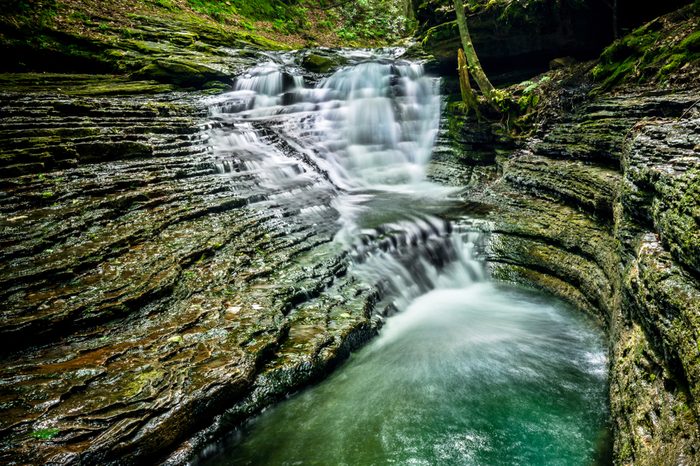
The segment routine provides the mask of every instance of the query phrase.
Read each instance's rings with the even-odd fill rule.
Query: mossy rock
[[[334,69],[347,63],[347,60],[340,56],[332,56],[322,55],[315,53],[310,53],[303,58],[301,63],[302,67],[311,72],[318,73],[327,73]]]
[[[200,88],[213,81],[218,81],[224,83],[230,83],[231,80],[229,76],[222,72],[201,64],[169,59],[157,60],[132,74],[131,78],[157,81],[162,83],[173,84],[180,87],[189,87]]]
[[[459,29],[456,21],[450,21],[430,28],[426,33],[422,41],[423,48],[431,53],[441,55],[451,53],[443,51],[447,43],[452,55],[456,55],[455,48],[452,46],[455,41],[459,44]]]
[[[607,90],[624,83],[664,82],[688,65],[697,66],[700,61],[700,31],[697,31],[697,19],[694,15],[690,6],[676,12],[657,19],[646,24],[620,39],[604,50],[597,65],[592,71],[593,77],[600,82],[600,90]]]

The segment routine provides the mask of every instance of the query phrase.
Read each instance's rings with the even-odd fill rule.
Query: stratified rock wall
[[[496,159],[497,180],[472,187],[471,199],[495,206],[490,216],[495,225],[489,255],[495,277],[530,284],[560,295],[598,319],[609,330],[611,349],[611,414],[615,437],[615,464],[699,464],[700,458],[700,274],[698,268],[700,217],[700,110],[695,107],[700,95],[696,88],[660,90],[648,89],[586,99],[574,105],[575,110],[545,123],[537,135],[518,150]]]
[[[482,5],[473,7],[468,19],[470,34],[480,58],[488,73],[545,67],[551,59],[568,55],[591,56],[612,39],[612,26],[600,19],[608,14],[607,7],[601,2],[561,2],[536,0],[525,2],[486,2]],[[424,50],[453,69],[456,62],[456,51],[461,45],[452,1],[440,0],[423,1],[418,8],[418,17],[423,30],[421,37]]]
[[[228,130],[226,122],[208,116],[203,94],[165,92],[161,84],[125,82],[120,78],[38,75],[19,77],[14,86],[0,90],[0,148],[3,156],[0,162],[0,299],[3,303],[0,328],[0,464],[153,464],[180,447],[174,461],[184,463],[197,445],[195,432],[202,442],[319,375],[376,331],[370,316],[376,293],[371,287],[345,278],[348,256],[332,241],[336,229],[331,188],[321,176],[309,176],[307,182],[317,187],[303,205],[310,215],[329,215],[328,222],[314,222],[298,212],[300,207],[259,188],[254,173],[220,174],[208,138]],[[102,93],[137,93],[130,95],[96,95],[95,79],[105,85]],[[235,409],[212,426],[212,420],[239,401]],[[299,171],[306,166],[299,155]]]
[[[592,58],[614,39],[612,3],[605,0],[578,1],[574,0],[521,0],[517,1],[497,0],[463,0],[467,9],[470,34],[476,50],[485,69],[492,78],[501,73],[523,72],[546,69],[552,59],[570,56],[578,58]],[[441,62],[445,71],[454,69],[456,65],[456,51],[461,44],[452,0],[421,0],[415,5],[423,49]],[[623,35],[632,29],[658,16],[675,10],[691,2],[690,0],[669,0],[665,2],[641,2],[634,0],[617,0],[617,33]]]

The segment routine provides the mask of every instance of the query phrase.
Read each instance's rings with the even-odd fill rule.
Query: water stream
[[[377,305],[378,319],[386,319],[380,335],[327,380],[262,413],[206,464],[429,464],[593,464],[605,449],[607,360],[602,334],[593,324],[561,302],[535,292],[491,282],[479,253],[488,239],[468,218],[448,219],[443,213],[458,200],[455,191],[428,181],[425,174],[440,122],[439,80],[425,75],[420,65],[397,59],[393,50],[381,55],[356,50],[346,54],[349,64],[332,75],[316,82],[304,81],[292,55],[273,57],[237,80],[235,90],[211,102],[212,114],[222,124],[213,133],[214,157],[221,173],[240,181],[241,190],[259,190],[261,202],[284,204],[297,216],[335,234],[335,241],[349,252],[352,277],[382,289],[383,301]]]

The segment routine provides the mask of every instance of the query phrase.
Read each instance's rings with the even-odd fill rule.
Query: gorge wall
[[[700,460],[700,345],[700,261],[700,119],[697,57],[669,82],[642,85],[626,82],[624,88],[602,90],[589,71],[592,65],[582,65],[559,75],[558,84],[546,90],[548,109],[533,134],[519,141],[517,150],[501,145],[488,127],[455,111],[450,128],[457,153],[444,156],[472,167],[468,198],[484,204],[494,225],[489,255],[495,277],[533,285],[557,294],[597,318],[608,331],[611,348],[610,394],[615,464],[697,464]],[[687,8],[656,21],[649,29],[666,36],[697,37],[697,15]]]
[[[519,76],[528,76],[546,70],[550,61],[557,58],[572,57],[579,59],[590,59],[596,57],[602,48],[614,39],[616,29],[618,35],[623,35],[647,21],[687,4],[690,0],[671,0],[667,2],[638,2],[618,0],[616,18],[612,14],[611,3],[604,0],[583,1],[573,0],[527,0],[515,2],[470,0],[465,1],[470,31],[476,49],[487,73],[498,79],[500,74],[505,74],[504,79],[508,81],[508,74],[514,72]],[[456,66],[456,50],[461,47],[452,0],[423,0],[414,2],[419,25],[419,35],[424,50],[438,59],[443,72],[450,73]]]
[[[256,192],[254,177],[222,178],[210,153],[210,139],[232,125],[208,113],[203,99],[232,86],[231,78],[264,57],[264,48],[278,45],[262,38],[223,34],[216,26],[150,19],[112,39],[108,36],[63,47],[76,37],[52,33],[24,56],[16,30],[3,34],[2,46],[19,64],[25,56],[37,67],[61,45],[62,71],[133,73],[129,76],[30,74],[0,76],[1,187],[2,303],[0,390],[0,460],[9,463],[181,463],[209,441],[288,392],[315,380],[378,330],[372,315],[378,293],[347,278],[348,257],[333,246],[334,229],[312,228],[295,220],[301,209]],[[488,255],[495,277],[536,286],[563,297],[598,319],[610,335],[612,369],[610,393],[616,464],[700,464],[700,235],[700,129],[697,12],[687,9],[654,25],[653,38],[677,37],[672,53],[649,52],[635,39],[608,53],[609,65],[624,65],[626,75],[599,68],[597,82],[586,64],[555,74],[534,134],[515,141],[466,116],[454,105],[443,139],[453,150],[437,152],[434,164],[449,183],[464,185],[471,205],[494,225]],[[538,29],[521,32],[532,18],[504,27],[493,9],[473,18],[475,44],[487,65],[517,71],[525,63],[540,68],[555,56],[596,54],[603,43],[581,27],[595,16],[577,16],[574,3],[559,10],[545,9]],[[444,1],[427,17],[424,1],[416,8],[427,51],[452,61],[457,39]],[[637,76],[654,56],[665,57],[653,73],[672,65],[659,79],[640,84]],[[303,153],[286,147],[301,172],[311,172]],[[309,211],[330,211],[330,194],[307,205]],[[325,59],[324,72],[337,65],[332,52],[321,51],[316,58]],[[280,142],[282,131],[278,126],[265,133],[269,141]]]

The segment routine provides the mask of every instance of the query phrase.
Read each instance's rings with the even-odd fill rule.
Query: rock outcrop
[[[220,88],[229,84],[226,77],[251,64],[257,51],[229,49],[242,43],[209,30],[169,37],[163,24],[144,21],[134,38],[112,48],[86,40],[61,55],[70,69],[131,72],[131,77],[35,74],[0,76],[0,214],[0,299],[4,306],[0,322],[0,461],[9,464],[129,464],[152,462],[183,463],[208,442],[277,399],[319,377],[374,333],[377,291],[350,278],[347,257],[333,242],[334,221],[302,222],[299,206],[261,188],[251,173],[221,176],[208,140],[227,128],[227,121],[208,115],[202,91],[183,93],[177,87]],[[455,116],[439,138],[456,142],[451,151],[442,146],[430,173],[448,183],[466,186],[474,213],[487,217],[494,225],[488,256],[496,277],[534,285],[568,299],[607,327],[611,346],[611,416],[615,434],[615,461],[621,464],[700,464],[700,212],[700,93],[693,81],[670,81],[666,88],[631,85],[623,92],[590,93],[592,82],[582,78],[561,83],[557,111],[543,120],[534,137],[516,144]],[[571,38],[566,29],[538,32],[560,44],[554,53],[546,41],[527,43],[527,37],[491,37],[507,59],[563,55],[560,45]],[[309,176],[308,184],[316,186],[304,210],[332,215],[330,189],[321,176]],[[11,33],[0,43],[20,63],[23,47]],[[40,61],[54,52],[50,37],[26,59]],[[288,145],[289,155],[303,172],[307,159]],[[306,66],[320,72],[329,63],[311,59]],[[282,137],[271,127],[266,135],[272,142]],[[449,33],[434,47],[451,46]],[[697,63],[673,72],[693,73]],[[484,15],[483,30],[497,16]],[[433,40],[450,25],[433,30]]]
[[[461,163],[473,167],[469,199],[483,204],[494,227],[488,255],[495,277],[536,286],[563,297],[599,320],[608,332],[611,349],[610,395],[615,464],[695,464],[700,462],[700,272],[698,267],[700,219],[700,109],[697,105],[700,94],[696,81],[697,59],[683,67],[674,86],[627,84],[624,90],[603,92],[596,88],[585,68],[579,68],[578,75],[562,80],[557,91],[547,99],[554,109],[541,121],[535,135],[522,141],[515,151],[492,150],[493,164],[489,165],[482,146],[476,158],[469,158],[470,147],[459,153],[465,141],[474,141],[479,127],[454,116],[452,134]],[[665,31],[676,30],[675,23],[697,20],[686,10],[663,20]]]
[[[612,30],[609,24],[599,21],[602,15],[607,14],[602,3],[594,2],[583,2],[571,5],[567,2],[539,1],[530,1],[525,5],[514,2],[490,2],[480,6],[472,7],[468,20],[470,33],[479,57],[489,74],[518,70],[522,72],[546,68],[550,60],[568,55],[581,56],[594,56],[612,37]],[[446,69],[455,69],[456,51],[461,45],[451,0],[432,0],[423,2],[418,6],[418,17],[424,30],[421,37],[424,50],[439,60]]]
[[[221,175],[207,141],[225,128],[226,122],[209,116],[202,94],[166,92],[160,84],[75,76],[25,75],[0,92],[2,146],[0,244],[2,296],[0,392],[0,461],[4,464],[129,464],[159,461],[179,447],[172,461],[181,462],[211,436],[319,375],[376,331],[370,316],[375,290],[345,277],[348,260],[332,241],[336,226],[332,218],[316,227],[281,197],[259,189],[254,174]],[[321,188],[304,204],[311,211],[333,212]],[[111,85],[126,95],[90,95]],[[307,183],[327,183],[310,176]]]
[[[551,60],[570,56],[586,59],[596,56],[602,48],[613,40],[613,16],[610,2],[599,0],[585,2],[542,0],[523,0],[516,2],[496,0],[486,1],[473,0],[466,3],[470,33],[477,52],[488,74],[497,77],[502,74],[507,78],[509,73],[516,72],[520,75],[546,70]],[[456,51],[461,45],[452,0],[424,0],[416,2],[416,14],[419,24],[423,49],[440,61],[444,70],[453,70],[456,66]],[[642,5],[635,1],[627,0],[618,0],[617,27],[618,31],[626,31],[665,13],[673,11],[690,2],[689,0],[671,0],[667,2],[647,2]]]

